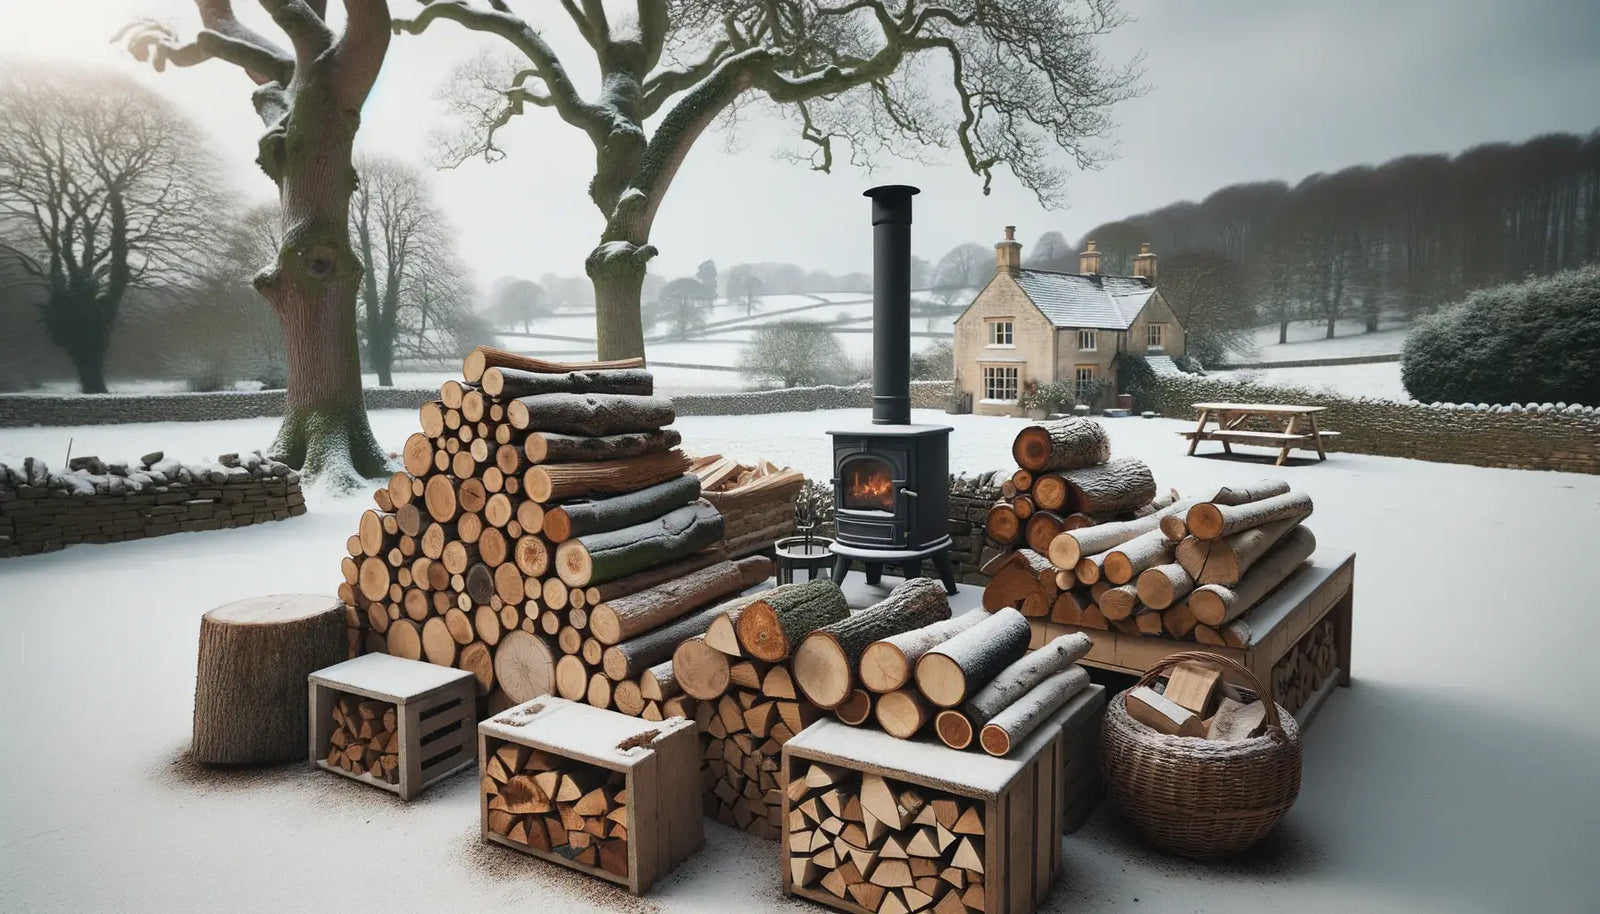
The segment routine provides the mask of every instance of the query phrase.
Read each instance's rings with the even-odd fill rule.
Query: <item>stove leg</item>
[[[849,570],[851,560],[848,556],[837,555],[834,557],[831,577],[833,582],[837,585],[842,585]]]
[[[922,564],[920,559],[911,559],[902,562],[902,575],[905,580],[911,580],[919,576]]]
[[[867,585],[879,585],[881,578],[882,567],[881,563],[869,562],[865,565],[865,573]]]
[[[948,551],[942,551],[933,555],[932,559],[946,590],[948,595],[956,595],[957,589],[953,565]]]

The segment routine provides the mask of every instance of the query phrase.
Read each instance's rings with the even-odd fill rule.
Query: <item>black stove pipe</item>
[[[920,192],[916,187],[904,185],[884,185],[865,190],[864,195],[871,198],[874,243],[873,308],[873,393],[872,424],[910,425],[910,284],[912,197]]]

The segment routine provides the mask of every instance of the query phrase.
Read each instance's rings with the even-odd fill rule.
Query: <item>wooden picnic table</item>
[[[1233,454],[1232,445],[1237,443],[1280,448],[1275,465],[1284,465],[1292,449],[1316,450],[1319,460],[1326,460],[1324,439],[1337,436],[1338,432],[1319,429],[1318,417],[1327,407],[1277,404],[1199,403],[1194,405],[1198,415],[1196,429],[1178,433],[1191,441],[1187,455],[1193,456],[1201,440],[1221,442],[1226,453]],[[1274,432],[1256,431],[1240,427],[1254,417],[1282,424],[1282,430]]]

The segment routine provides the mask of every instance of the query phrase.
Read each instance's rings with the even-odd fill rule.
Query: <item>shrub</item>
[[[1422,402],[1487,403],[1497,404],[1559,402],[1600,405],[1600,265],[1474,292],[1466,300],[1419,322],[1410,332],[1402,353],[1402,380],[1411,396]]]
[[[855,380],[856,372],[839,343],[825,325],[815,321],[791,320],[767,324],[756,331],[754,338],[744,349],[739,360],[739,370],[745,377],[760,385],[791,387],[825,384],[847,384]]]
[[[940,341],[925,349],[912,354],[910,365],[912,380],[949,380],[954,378],[953,345],[947,341]]]
[[[1058,380],[1041,382],[1031,380],[1026,384],[1017,404],[1025,411],[1041,410],[1047,414],[1069,412],[1078,402],[1076,384],[1071,380]]]

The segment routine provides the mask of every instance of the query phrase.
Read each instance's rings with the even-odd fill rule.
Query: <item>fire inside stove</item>
[[[843,507],[850,509],[880,510],[893,513],[895,492],[890,468],[886,462],[875,458],[865,458],[852,461],[845,466]]]

